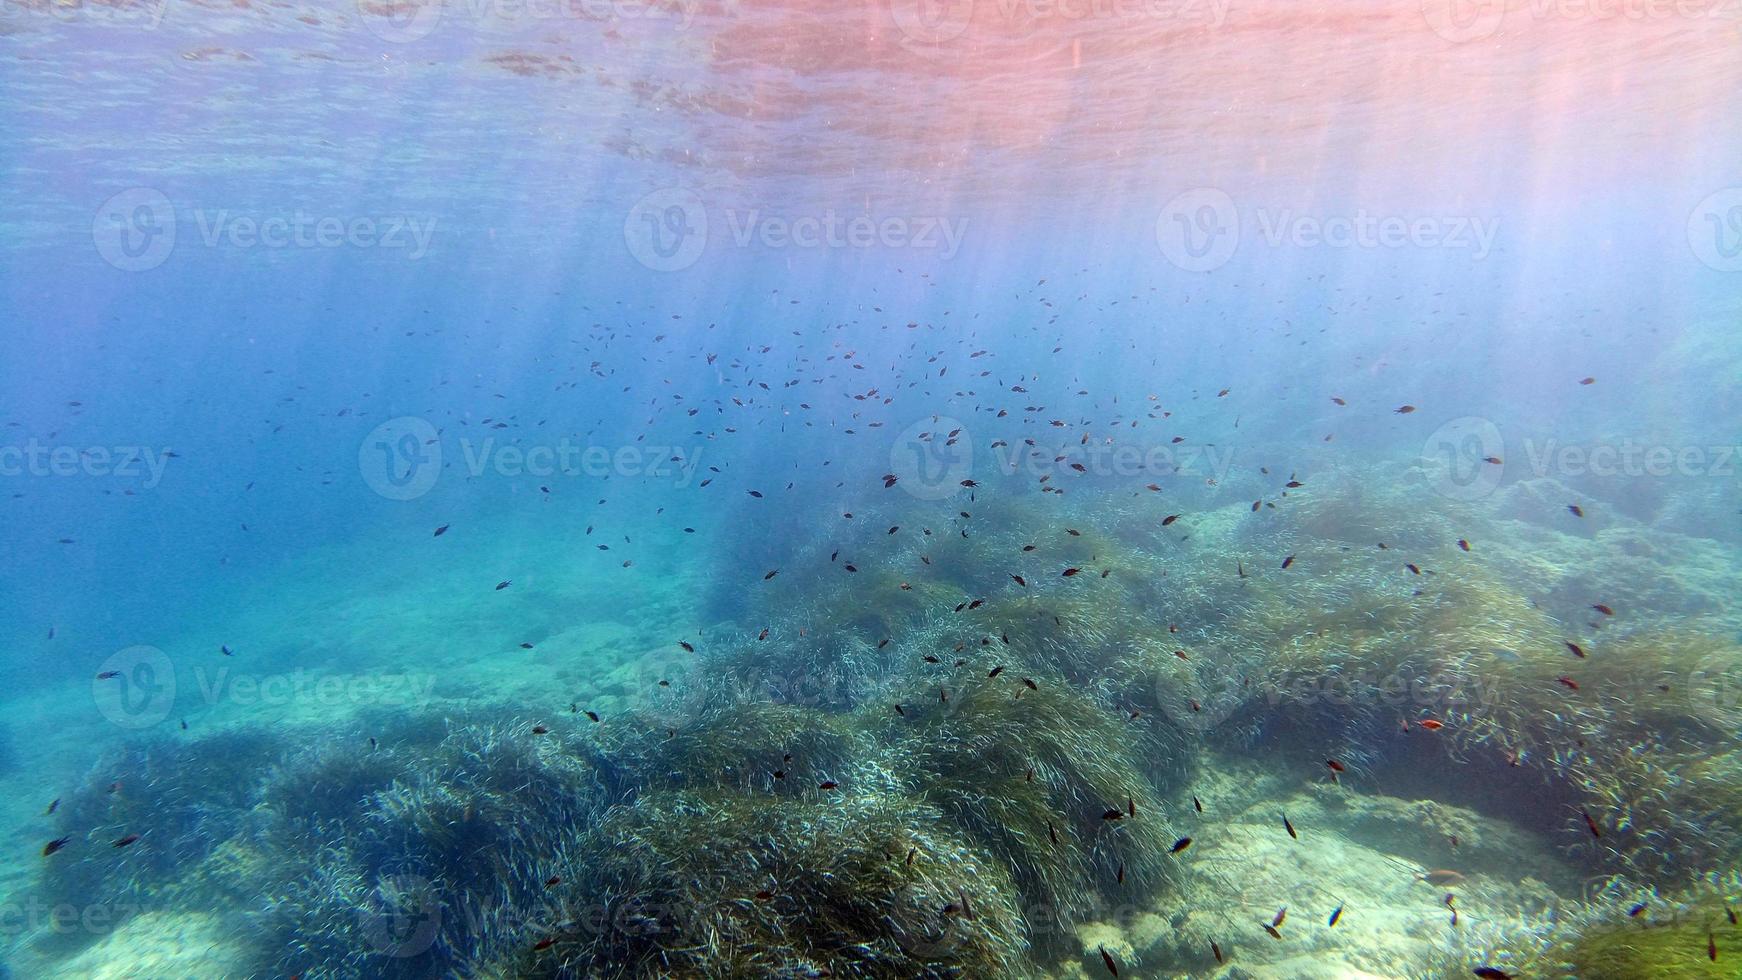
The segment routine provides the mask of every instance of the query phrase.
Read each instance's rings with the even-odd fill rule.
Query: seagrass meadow
[[[0,0],[0,411],[0,980],[1736,980],[1742,963],[1742,63],[1726,3],[1139,2],[272,0]]]

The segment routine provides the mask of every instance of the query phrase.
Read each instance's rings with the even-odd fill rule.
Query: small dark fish
[[[1195,796],[1192,797],[1193,802],[1196,812],[1201,813],[1205,811],[1200,800]]]
[[[546,888],[553,887],[562,881],[560,876],[550,876],[544,883]]]
[[[549,731],[548,727],[543,725],[536,725],[531,728],[531,733],[537,735],[547,734]]]
[[[1210,944],[1213,954],[1218,964],[1222,964],[1224,960],[1222,952],[1219,946],[1215,941],[1211,941]]]
[[[774,569],[768,571],[763,577],[764,581],[770,580],[778,574],[778,569]]]
[[[1710,961],[1716,962],[1718,953],[1715,941],[1715,936],[1710,930],[1708,933],[1708,943],[1706,949],[1707,955]]]
[[[1057,844],[1061,841],[1053,823],[1049,820],[1047,823],[1049,832],[1049,836],[1053,844]]]
[[[747,492],[751,497],[760,499],[764,496],[762,493],[756,490],[748,490]]]
[[[1614,616],[1614,611],[1610,606],[1601,603],[1592,604],[1592,609],[1606,616]]]
[[[62,849],[71,841],[71,835],[48,841],[42,849],[41,854],[46,857]]]
[[[691,653],[695,653],[695,647],[690,643],[686,641],[680,640],[679,645],[684,651]]]
[[[824,780],[817,785],[820,790],[832,790],[838,788],[838,782],[830,780]]]
[[[1564,676],[1560,676],[1555,680],[1559,683],[1573,691],[1577,691],[1580,689],[1578,683],[1570,677]]]
[[[1125,866],[1122,862],[1118,867],[1116,873],[1116,882],[1123,885],[1125,878]]]
[[[58,808],[61,802],[60,798],[55,798],[44,812],[44,815],[52,815]]]
[[[1416,406],[1405,404],[1394,410],[1394,414],[1409,414],[1416,411]]]
[[[1587,656],[1586,651],[1577,643],[1570,641],[1563,641],[1568,649],[1577,657],[1582,659]]]
[[[1078,575],[1081,571],[1081,569],[1076,567],[1066,568],[1062,573],[1062,577],[1072,577]]]
[[[999,665],[990,670],[987,675],[988,679],[994,678],[1006,669],[1003,665]]]
[[[1284,813],[1281,817],[1284,827],[1291,838],[1298,840],[1298,834],[1295,828]]]
[[[1497,968],[1484,966],[1475,968],[1473,972],[1475,976],[1484,980],[1514,980],[1513,975]]]
[[[1468,553],[1471,549],[1467,539],[1460,538],[1457,542],[1459,548]]]
[[[1281,569],[1285,570],[1292,566],[1295,559],[1295,555],[1289,555],[1281,562]]]
[[[1271,923],[1271,927],[1280,927],[1283,923],[1286,917],[1288,907],[1284,906],[1275,915]]]
[[[1119,973],[1116,963],[1112,956],[1106,951],[1104,945],[1098,947],[1103,962],[1105,967],[1113,977],[1118,977]]]
[[[1334,759],[1328,759],[1326,763],[1329,769],[1336,773],[1344,773],[1346,770],[1343,764]]]
[[[1273,939],[1280,940],[1283,938],[1277,928],[1271,925],[1260,923],[1264,929]]]
[[[451,525],[445,524],[435,529],[433,537],[440,537],[448,531]]]
[[[107,670],[96,675],[96,679],[102,680],[115,678],[121,676],[121,672],[117,670]]]
[[[1031,690],[1038,690],[1037,684],[1031,679],[1027,677],[1024,677],[1020,679],[1026,687]]]
[[[1108,808],[1102,815],[1103,820],[1109,822],[1121,820],[1125,816],[1124,811],[1116,808]]]
[[[1183,837],[1175,841],[1170,850],[1170,854],[1177,854],[1188,848],[1192,843],[1192,837]]]
[[[1639,902],[1631,907],[1626,914],[1630,917],[1638,917],[1647,907],[1646,902]]]
[[[117,848],[123,848],[135,842],[140,839],[140,835],[136,833],[130,833],[112,842],[112,847]]]
[[[501,591],[507,589],[512,583],[508,579],[499,583],[495,587],[495,591]]]
[[[595,712],[591,710],[587,710],[583,712],[589,720],[595,723],[600,723],[600,716]]]
[[[1581,507],[1576,504],[1568,504],[1568,511],[1577,517],[1583,518],[1585,515]]]
[[[1179,519],[1181,515],[1174,514],[1164,517],[1161,522],[1161,526],[1165,527],[1170,525]]]
[[[1406,563],[1405,568],[1415,575],[1420,575],[1421,571],[1419,567],[1412,563]]]
[[[1335,927],[1341,917],[1343,910],[1343,906],[1339,905],[1330,915],[1327,922],[1327,927]]]
[[[1580,810],[1581,814],[1588,829],[1594,838],[1600,839],[1602,835],[1601,831],[1598,825],[1591,815],[1586,811]]]
[[[534,944],[532,948],[533,951],[541,951],[550,948],[555,942],[555,938],[545,938]]]
[[[1011,577],[1019,586],[1026,587],[1026,580],[1020,575],[1012,574]]]

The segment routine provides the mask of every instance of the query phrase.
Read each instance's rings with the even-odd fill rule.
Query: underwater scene
[[[1222,980],[1735,980],[1742,961],[1742,1],[1709,0],[0,0],[0,977],[296,980],[474,978],[1218,978]]]

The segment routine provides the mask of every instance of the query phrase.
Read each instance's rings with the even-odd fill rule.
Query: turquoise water
[[[1281,3],[531,4],[78,2],[0,1],[0,531],[8,569],[0,589],[0,825],[0,964],[38,977],[1179,976],[1734,976],[1742,942],[1725,903],[1742,902],[1742,710],[1742,346],[1741,11],[1727,5],[1354,3],[1316,12]],[[1637,961],[1603,940],[1636,929]]]

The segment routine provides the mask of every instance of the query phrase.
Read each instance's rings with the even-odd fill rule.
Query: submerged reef
[[[1714,585],[1671,563],[1632,519],[1613,514],[1575,534],[1543,529],[1565,502],[1540,484],[1476,505],[1426,510],[1412,503],[1433,474],[1411,466],[1389,483],[1331,470],[1269,505],[1196,494],[1190,506],[1150,494],[1015,495],[963,505],[885,496],[803,557],[818,571],[729,584],[699,601],[722,619],[618,704],[472,707],[429,715],[381,714],[287,736],[253,728],[135,744],[103,760],[55,816],[75,844],[43,864],[41,891],[70,900],[229,910],[260,971],[323,977],[1016,977],[1100,967],[1103,949],[1131,969],[1211,972],[1222,947],[1269,940],[1233,878],[1244,837],[1296,835],[1268,801],[1283,800],[1380,848],[1406,840],[1423,861],[1487,858],[1489,875],[1530,851],[1496,843],[1496,825],[1552,842],[1572,879],[1597,882],[1591,900],[1569,897],[1540,930],[1510,932],[1475,915],[1447,956],[1445,973],[1490,961],[1522,976],[1703,978],[1708,936],[1727,952],[1741,939],[1729,921],[1730,871],[1742,863],[1742,649]],[[1232,829],[1211,827],[1195,788],[1233,757],[1263,761],[1266,798],[1246,800]],[[1618,897],[1653,888],[1669,896],[1630,916]],[[1409,808],[1347,802],[1381,784]],[[1142,944],[1106,931],[1118,919],[1146,921]],[[1194,832],[1207,862],[1182,871]],[[1194,896],[1215,893],[1228,908],[1195,909]],[[1632,564],[1624,576],[1599,567],[1616,553]]]

